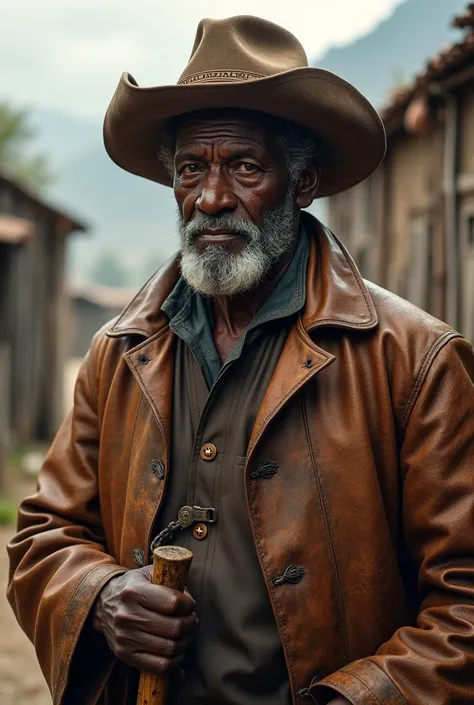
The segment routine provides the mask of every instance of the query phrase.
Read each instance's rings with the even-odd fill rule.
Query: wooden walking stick
[[[153,584],[161,585],[183,592],[185,587],[193,556],[190,550],[176,546],[163,546],[156,548],[153,552],[153,575],[152,580]],[[155,674],[142,672],[140,678],[137,705],[165,705],[168,686],[169,676],[164,674]]]

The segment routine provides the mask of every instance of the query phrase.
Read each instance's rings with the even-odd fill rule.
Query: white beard
[[[248,291],[256,287],[278,260],[292,245],[297,219],[294,206],[293,194],[289,192],[282,204],[263,213],[260,227],[249,221],[235,218],[228,214],[213,216],[197,213],[190,222],[184,224],[180,214],[179,223],[182,255],[181,264],[182,275],[191,287],[200,293],[211,296],[231,296]],[[201,253],[195,248],[195,239],[205,227],[227,229],[244,237],[246,245],[238,252],[232,252],[222,243],[208,243]]]

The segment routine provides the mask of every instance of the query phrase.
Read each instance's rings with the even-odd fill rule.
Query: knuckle
[[[130,649],[130,645],[133,641],[130,634],[129,630],[122,628],[118,628],[115,632],[115,643],[122,648]]]
[[[163,641],[162,648],[162,652],[165,657],[169,657],[175,655],[177,651],[177,643],[174,641],[170,639],[166,639]]]
[[[118,610],[115,616],[115,623],[118,628],[124,627],[128,624],[129,620],[129,616],[127,612],[124,610]]]
[[[174,613],[177,609],[179,604],[179,599],[177,595],[173,594],[172,594],[168,596],[167,601],[167,606],[170,612]]]
[[[164,657],[161,657],[156,660],[157,670],[161,673],[167,673],[170,669],[170,667],[171,663],[169,659]]]
[[[128,584],[123,588],[121,592],[121,596],[122,600],[126,602],[130,602],[134,600],[136,595],[136,591],[132,585]]]
[[[118,648],[123,648],[127,642],[127,638],[125,634],[122,630],[117,630],[116,634],[115,635],[115,641]]]
[[[171,622],[170,627],[170,635],[172,639],[175,639],[180,638],[183,632],[183,624],[181,620],[176,619]]]
[[[121,661],[125,660],[128,655],[125,645],[120,643],[116,640],[115,649],[115,654]]]

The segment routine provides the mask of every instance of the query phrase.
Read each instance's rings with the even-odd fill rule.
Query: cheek
[[[274,209],[282,203],[286,197],[288,188],[285,184],[282,185],[273,183],[267,184],[244,190],[238,194],[239,200],[245,210],[256,224],[260,226],[263,213],[268,210]]]
[[[178,209],[181,215],[185,221],[189,220],[194,210],[196,198],[187,190],[175,185],[174,190],[174,194]]]

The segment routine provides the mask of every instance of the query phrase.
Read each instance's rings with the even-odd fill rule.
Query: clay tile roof
[[[463,29],[468,28],[474,28],[474,2],[471,2],[464,13],[454,18],[451,26]]]
[[[28,242],[34,237],[36,229],[34,223],[26,219],[18,217],[6,215],[0,215],[0,242],[10,244],[23,244]]]
[[[467,6],[466,12],[453,20],[452,25],[465,30],[465,35],[460,42],[448,44],[441,49],[439,53],[427,61],[425,65],[415,76],[412,82],[407,86],[393,90],[390,95],[387,104],[381,108],[381,114],[389,132],[391,124],[398,120],[414,97],[427,92],[429,84],[441,81],[462,68],[469,62],[474,60],[474,1]]]

